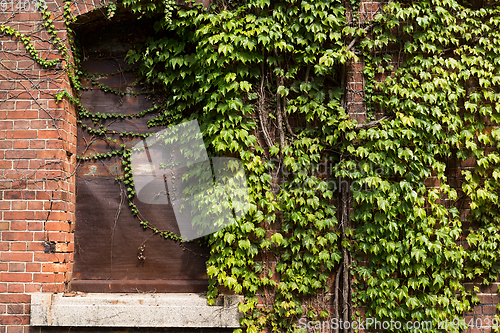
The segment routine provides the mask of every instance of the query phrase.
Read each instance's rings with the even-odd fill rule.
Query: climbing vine
[[[370,265],[355,264],[353,268],[357,277],[356,300],[367,307],[366,315],[397,320],[431,320],[435,323],[460,323],[440,328],[452,332],[459,332],[467,326],[462,316],[478,298],[465,292],[464,282],[481,278],[486,285],[498,278],[498,149],[499,81],[498,7],[491,3],[480,7],[454,1],[423,1],[415,3],[392,2],[376,17],[372,35],[362,41],[360,46],[369,66],[365,68],[371,87],[369,103],[389,118],[378,128],[363,130],[356,136],[358,147],[348,148],[355,158],[378,163],[391,173],[356,177],[360,182],[369,183],[375,192],[355,194],[352,218],[357,225],[352,244],[359,256],[358,263],[366,259]],[[459,214],[471,208],[466,221]],[[391,74],[388,78],[380,80],[380,75]]]
[[[299,317],[305,316],[311,320],[328,317],[327,292],[330,278],[342,259],[346,268],[348,258],[340,248],[341,233],[337,228],[338,223],[332,174],[322,177],[315,166],[323,163],[329,171],[340,158],[335,149],[342,145],[343,133],[337,128],[353,128],[355,124],[342,107],[342,67],[354,58],[354,54],[348,51],[341,31],[346,25],[345,11],[340,2],[304,3],[295,7],[283,1],[272,5],[264,1],[252,1],[244,3],[223,4],[212,12],[196,7],[179,10],[169,20],[161,18],[156,24],[161,34],[152,37],[141,47],[129,52],[128,59],[140,65],[139,70],[147,83],[157,86],[168,92],[164,106],[168,113],[157,125],[167,126],[179,119],[192,117],[198,120],[209,150],[215,156],[233,155],[241,159],[246,170],[251,204],[250,212],[237,224],[215,233],[210,239],[211,251],[207,271],[212,280],[209,292],[209,303],[217,294],[217,284],[246,295],[246,301],[239,307],[246,315],[242,322],[249,332],[269,327],[276,331],[292,330]],[[350,301],[345,291],[336,301],[347,306]],[[348,280],[342,282],[343,290],[348,291]],[[256,307],[261,298],[265,307]]]
[[[210,255],[206,269],[211,280],[207,299],[212,304],[222,286],[244,296],[242,326],[248,333],[270,329],[277,332],[303,330],[301,319],[320,323],[335,317],[347,322],[361,316],[355,309],[364,309],[363,317],[403,323],[401,328],[391,326],[387,332],[412,331],[404,324],[430,322],[421,332],[461,332],[468,324],[460,318],[479,300],[473,291],[466,290],[464,283],[479,280],[485,285],[497,280],[499,271],[500,229],[499,205],[500,147],[500,7],[491,1],[481,5],[453,0],[391,1],[381,5],[375,16],[361,22],[359,2],[282,0],[213,1],[209,9],[195,3],[177,7],[173,1],[125,0],[107,5],[106,20],[116,19],[118,11],[129,11],[137,15],[137,20],[148,19],[155,31],[126,55],[140,81],[162,96],[153,107],[132,115],[92,113],[81,104],[79,90],[96,89],[122,96],[129,93],[100,84],[99,77],[80,68],[79,52],[71,39],[72,53],[58,36],[50,14],[42,2],[43,25],[61,56],[58,60],[43,60],[29,37],[6,25],[0,25],[0,31],[21,41],[32,58],[43,67],[56,67],[63,62],[76,94],[63,90],[55,96],[57,100],[67,99],[77,107],[81,129],[114,143],[118,148],[108,153],[78,156],[81,161],[120,156],[125,174],[115,179],[125,185],[130,208],[143,227],[183,245],[179,236],[141,219],[136,204],[129,150],[119,137],[145,138],[159,129],[197,118],[209,155],[236,157],[242,161],[248,182],[251,209],[239,222],[209,236]],[[359,124],[353,120],[348,99],[352,64],[364,62],[364,94],[370,122]],[[105,119],[141,118],[147,114],[154,117],[149,121],[150,133],[115,132],[103,125]],[[69,0],[63,7],[65,23],[73,21]]]

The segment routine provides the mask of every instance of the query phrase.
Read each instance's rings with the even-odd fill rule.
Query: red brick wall
[[[481,299],[481,303],[473,308],[471,312],[465,313],[463,319],[466,324],[476,326],[467,328],[467,333],[488,333],[493,332],[491,327],[493,319],[498,312],[496,308],[500,301],[499,291],[500,282],[494,283],[488,286],[481,285],[479,282],[477,284],[471,283],[465,283],[467,290],[472,290],[474,286],[479,287],[478,297]],[[349,65],[346,79],[347,83],[346,100],[347,110],[351,118],[355,119],[359,122],[363,122],[367,120],[367,113],[364,90],[366,83],[363,73],[364,65],[364,61],[361,50],[357,50],[353,48],[352,50],[358,57],[359,61],[353,63]],[[468,169],[473,169],[475,163],[475,159],[469,159],[465,161],[448,161],[448,176],[452,186],[457,188],[461,188],[461,184],[460,179],[462,179],[461,170]],[[368,21],[381,11],[381,3],[385,3],[385,1],[371,0],[361,0],[359,7],[360,14],[359,17],[361,24]],[[464,224],[464,230],[468,230],[467,216],[470,210],[469,208],[462,208],[460,217]],[[436,177],[432,177],[426,180],[426,186],[439,188],[441,182]],[[386,74],[377,74],[374,79],[379,82],[384,80]],[[393,57],[394,61],[393,65],[397,68],[402,59],[398,57]],[[371,110],[377,119],[381,117],[378,110]],[[461,242],[463,246],[467,246],[465,238],[462,238]],[[353,16],[348,11],[348,20]],[[363,314],[363,309],[360,309]]]
[[[76,164],[76,119],[74,110],[67,101],[56,102],[54,97],[56,93],[69,87],[67,75],[64,70],[46,69],[36,63],[27,55],[23,43],[9,36],[0,35],[0,235],[0,333],[28,332],[30,308],[30,294],[40,292],[63,292],[72,274],[74,244],[73,239],[75,200],[74,172]],[[41,57],[48,59],[60,58],[60,54],[53,46],[41,24],[42,20],[40,12],[19,8],[16,0],[13,7],[9,2],[5,11],[0,6],[0,23],[7,25],[31,37]],[[62,2],[47,2],[50,12],[56,13],[54,19],[59,38],[66,39],[65,25],[61,19]],[[79,1],[78,6],[73,6],[73,13],[83,14],[96,7],[100,1]]]

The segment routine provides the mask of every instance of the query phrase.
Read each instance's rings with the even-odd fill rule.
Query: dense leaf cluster
[[[367,61],[366,74],[372,81],[372,105],[394,118],[378,127],[359,131],[357,145],[349,149],[354,158],[380,164],[389,173],[355,177],[373,188],[373,193],[355,193],[355,212],[351,217],[360,226],[355,230],[354,245],[363,260],[369,261],[369,265],[354,265],[358,279],[357,296],[358,303],[368,305],[367,315],[402,320],[432,320],[436,323],[463,316],[471,304],[465,293],[464,282],[479,279],[487,285],[498,278],[499,227],[498,202],[499,143],[500,81],[499,6],[476,8],[454,1],[420,1],[412,4],[395,2],[386,5],[384,12],[376,17],[372,36],[360,42]],[[392,73],[380,84],[375,83],[377,73]],[[469,209],[467,222],[459,215]],[[451,326],[450,331],[460,331],[459,327]]]
[[[334,194],[333,184],[318,174],[316,166],[323,162],[329,168],[339,155],[327,150],[342,145],[343,130],[355,126],[341,106],[341,68],[355,57],[346,48],[343,30],[356,31],[346,27],[346,13],[341,3],[336,1],[314,2],[286,2],[248,1],[240,4],[213,6],[210,12],[196,6],[180,9],[172,16],[158,20],[155,25],[159,35],[150,37],[145,45],[129,52],[128,59],[140,65],[140,72],[147,83],[162,87],[166,93],[165,111],[156,118],[155,125],[168,125],[187,118],[195,118],[199,121],[208,149],[216,156],[236,156],[243,162],[249,183],[251,210],[239,224],[215,233],[211,238],[211,257],[207,263],[209,276],[213,279],[209,299],[217,295],[216,282],[248,297],[240,307],[247,315],[241,323],[250,331],[257,331],[268,325],[279,331],[291,329],[296,318],[307,314],[312,320],[324,309],[325,303],[306,312],[302,305],[303,299],[327,291],[328,280],[341,258]],[[125,4],[147,15],[147,3],[125,0]],[[273,300],[267,307],[257,309],[258,295],[271,296]]]

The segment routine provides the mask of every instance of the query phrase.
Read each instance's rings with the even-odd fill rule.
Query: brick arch
[[[71,7],[73,15],[75,15],[79,21],[80,20],[84,17],[84,16],[93,11],[96,9],[101,8],[114,1],[108,0],[78,0],[74,2],[73,2]]]
[[[117,2],[112,0],[78,0],[73,3],[71,7],[73,15],[76,16],[78,21],[83,22],[87,21],[88,17],[87,15],[96,9],[104,7],[108,4],[112,2]],[[202,3],[205,8],[208,8],[210,4],[210,0],[196,0],[197,3]],[[176,0],[177,5],[181,6],[185,6],[186,0]],[[64,2],[60,0],[56,0],[62,3]]]

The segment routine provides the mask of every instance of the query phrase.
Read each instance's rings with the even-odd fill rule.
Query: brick
[[[26,111],[26,110],[31,108],[34,105],[36,105],[36,103],[32,101],[28,100],[17,100],[15,105],[15,109],[19,112]]]
[[[12,167],[14,170],[23,169],[28,169],[29,167],[29,160],[16,160],[12,161]]]
[[[26,293],[30,293],[41,292],[42,288],[42,284],[38,283],[28,283],[26,284],[25,285],[25,291]]]
[[[5,261],[28,262],[34,261],[33,260],[34,255],[33,253],[19,252],[7,252],[5,253],[0,253],[0,260]]]
[[[42,210],[44,205],[44,201],[29,201],[25,204],[27,204],[27,209],[32,210]]]
[[[30,128],[33,129],[43,129],[47,128],[47,121],[45,120],[32,120],[30,123]]]
[[[29,333],[29,331],[27,332],[25,331],[26,327],[24,326],[7,326],[6,328],[6,332],[4,333]]]
[[[31,159],[36,158],[37,154],[36,151],[28,150],[7,150],[5,154],[5,158],[10,159]]]
[[[47,142],[47,149],[63,149],[64,143],[62,140],[52,140]]]
[[[460,167],[465,168],[470,167],[474,167],[476,163],[476,160],[474,158],[470,158],[460,162]]]
[[[69,232],[69,226],[67,222],[46,222],[45,225],[45,230],[50,231],[62,231]],[[52,219],[52,215],[50,218]]]
[[[48,235],[49,236],[46,231],[42,232],[34,232],[34,241],[38,242],[39,241],[44,242],[51,239],[48,239]]]
[[[0,303],[29,303],[31,299],[30,295],[16,294],[0,294]]]
[[[38,130],[38,139],[57,139],[59,138],[59,134],[57,130]]]
[[[39,231],[43,230],[43,222],[33,221],[29,221],[28,223],[27,230],[32,231]]]
[[[15,70],[17,66],[17,61],[4,61],[3,64],[4,67],[10,69]],[[2,46],[4,50],[9,50],[9,47],[15,47],[11,44],[3,41]],[[15,48],[10,49],[12,50],[16,50],[17,48],[17,43],[14,44],[16,44]]]
[[[45,240],[46,239],[50,241],[57,242],[55,243],[61,242],[65,242],[67,233],[65,232],[55,232],[51,231],[53,232],[45,232],[45,233],[47,237],[43,239]]]
[[[64,240],[74,246],[74,233],[68,233],[64,235],[66,239]],[[72,227],[76,224],[72,223],[71,225]],[[71,250],[69,251],[73,252],[73,250]]]
[[[1,82],[0,80],[0,90],[11,90],[15,89],[15,82],[13,81],[2,80]]]
[[[56,274],[51,274],[33,273],[33,282],[48,283],[55,283],[57,279],[56,278]]]
[[[70,205],[66,202],[58,201],[52,203],[52,210],[68,211],[69,210],[68,206]],[[46,202],[46,209],[50,209],[50,202]]]
[[[355,83],[350,83],[349,85],[349,89],[353,89],[355,91],[363,91],[363,84],[359,82]]]
[[[56,246],[56,252],[71,252],[69,251],[68,250],[68,243],[57,243]]]
[[[53,52],[54,51],[46,52],[42,52],[44,51],[40,52],[40,56],[45,59],[50,60],[60,59],[58,54]],[[45,39],[49,39],[49,36],[48,38]]]
[[[55,264],[58,266],[54,267],[56,272],[61,272],[65,273],[66,272],[70,272],[70,274],[73,270],[73,263],[64,263],[60,264]]]
[[[39,263],[26,263],[26,272],[40,272],[41,270],[41,264]]]
[[[13,129],[14,127],[14,122],[12,121],[3,120],[5,121],[0,121],[0,130],[2,130]]]
[[[42,272],[55,272],[59,273],[64,272],[68,272],[72,271],[73,265],[74,264],[66,263],[48,263],[46,264],[42,264]]]
[[[28,325],[29,323],[29,316],[27,315],[19,316],[21,315],[3,315],[5,316],[0,316],[0,325]]]
[[[492,302],[492,295],[490,294],[478,294],[478,296],[481,300],[481,304],[491,304]]]
[[[53,262],[58,259],[57,258],[56,254],[50,253],[34,253],[33,256],[35,262]]]
[[[8,271],[11,272],[25,272],[26,266],[26,264],[24,263],[9,263],[8,267],[9,265]]]
[[[8,212],[4,212],[4,219],[11,220],[33,220],[35,216],[35,213],[32,211],[6,211]]]
[[[50,217],[51,213],[48,209],[47,211],[36,211],[35,215],[35,219],[38,220],[46,220]]]
[[[13,141],[13,148],[16,149],[25,149],[29,148],[29,146],[30,142],[26,140],[15,140],[17,141]]]
[[[42,266],[42,270],[40,270],[44,273],[50,273],[54,272],[54,265],[56,264],[52,263],[43,263]]]
[[[65,183],[60,181],[48,181],[44,183],[44,186],[45,190],[59,191],[64,190],[65,190]],[[61,177],[62,175],[61,171],[56,171],[52,172],[46,172],[47,177],[52,178],[57,177]]]
[[[23,87],[21,86],[17,88],[19,89],[9,91],[9,95],[8,93],[9,98],[14,99],[24,99],[28,100],[29,99],[38,98],[38,94],[39,95],[37,91],[29,91],[29,87],[27,86]],[[12,78],[17,75],[17,76],[21,76],[21,74],[14,73],[11,74],[13,74]],[[23,74],[29,74],[25,72],[24,72]]]
[[[64,291],[64,285],[60,284],[61,285],[47,284],[42,284],[42,292],[49,293],[59,293]]]
[[[44,149],[46,144],[46,141],[44,140],[31,140],[29,141],[30,145],[30,149]]]
[[[363,71],[364,65],[364,63],[362,62],[356,62],[352,64],[351,63],[350,70],[355,72],[359,72]]]
[[[0,169],[6,170],[7,169],[12,169],[12,161],[0,160]]]
[[[26,182],[24,181],[19,181],[15,180],[17,181],[12,181],[12,183],[11,188],[14,189],[26,189]]]
[[[36,158],[41,159],[59,159],[66,158],[66,154],[65,152],[61,150],[57,150],[45,149],[46,150],[41,150],[37,151],[37,155]]]
[[[441,185],[441,181],[437,178],[433,178],[435,177],[431,178],[427,178],[424,182],[424,184],[428,187],[439,187]]]
[[[37,241],[33,241],[35,242],[31,242],[27,243],[27,250],[30,251],[44,251],[45,249],[43,242]],[[37,260],[36,258],[35,260]]]
[[[22,191],[16,190],[18,191],[5,191],[4,195],[4,199],[8,199],[6,200],[13,199],[18,199],[31,200],[35,198],[35,192],[33,191]]]
[[[37,138],[37,131],[35,130],[10,130],[6,132],[6,138],[9,139],[32,139]]]
[[[28,129],[30,128],[30,124],[28,120],[17,120],[15,121],[14,122],[14,129]]]
[[[67,246],[67,252],[74,253],[75,249],[74,246],[75,246],[74,242],[70,242],[72,243],[68,243]]]
[[[494,305],[486,305],[482,307],[482,313],[485,315],[494,315],[496,312],[496,306]]]
[[[491,284],[489,285],[480,285],[480,289],[482,293],[496,293],[498,289],[498,284]]]
[[[14,210],[25,210],[27,206],[27,202],[25,201],[12,201],[11,204],[11,209]]]
[[[0,222],[0,231],[9,230],[10,228],[10,223],[8,222]]]
[[[497,294],[493,295],[491,295],[491,302],[492,304],[496,304],[500,303],[500,296]]]
[[[12,147],[12,143],[15,141],[1,140],[0,143],[0,149],[11,149]]]
[[[13,251],[26,251],[27,247],[26,244],[28,243],[24,242],[11,242],[10,246],[10,250]]]
[[[70,220],[71,216],[68,212],[56,211],[52,211],[50,215],[50,220],[61,221],[65,221],[63,222],[59,222],[64,224],[63,229],[64,227],[64,231],[68,231],[67,227],[69,222],[68,221]]]
[[[4,272],[0,273],[0,281],[5,282],[31,282],[33,277],[34,276],[30,273],[19,273],[7,272]]]
[[[32,241],[33,239],[33,233],[31,232],[10,232],[4,231],[2,234],[2,240],[5,241]]]
[[[7,287],[8,287],[8,290],[6,290],[10,293],[24,293],[24,284],[22,283],[9,283]]]
[[[23,70],[33,69],[34,61],[32,60],[19,60],[17,64],[18,69],[25,69]],[[18,30],[23,31],[25,30],[20,28],[20,29]],[[20,15],[24,14],[28,14],[26,13],[23,13]],[[25,31],[30,31],[29,29]],[[19,21],[23,21],[25,20],[21,20]],[[34,83],[36,84],[36,80]],[[32,23],[31,26],[33,26]]]
[[[43,253],[34,253],[34,257],[35,261],[40,262],[51,262],[58,263],[67,262],[71,262],[75,259],[73,253],[53,253],[49,254]]]
[[[29,110],[18,112],[20,110],[16,110],[16,115],[12,118],[19,119],[37,119],[38,117],[38,112],[40,111],[34,110]],[[36,134],[36,131],[32,131],[35,132]],[[36,138],[36,137],[37,136],[33,137]]]

